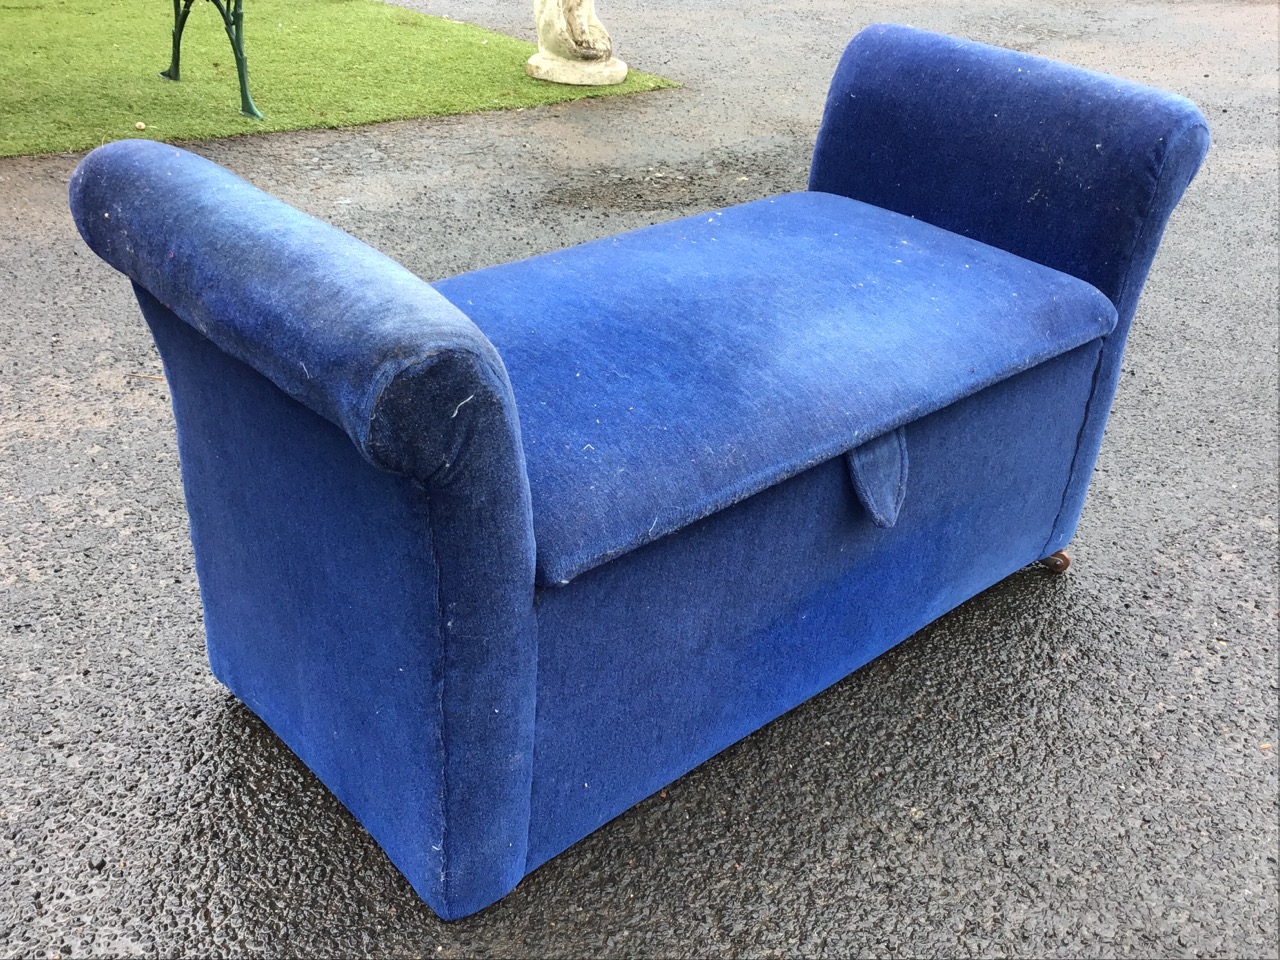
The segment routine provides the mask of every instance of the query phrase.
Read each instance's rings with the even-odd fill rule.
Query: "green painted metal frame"
[[[248,117],[261,120],[263,116],[254,103],[249,91],[247,59],[243,48],[243,19],[242,0],[210,0],[221,15],[235,59],[241,96],[241,113]],[[180,81],[180,50],[183,31],[194,0],[173,0],[174,16],[171,63],[167,69],[161,72],[161,76],[174,81]]]

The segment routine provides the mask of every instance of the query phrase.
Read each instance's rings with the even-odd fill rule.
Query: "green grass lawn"
[[[266,131],[345,126],[390,120],[537,105],[672,86],[668,80],[633,72],[623,84],[606,88],[565,87],[526,77],[522,66],[535,46],[470,25],[427,16],[372,0],[244,0],[246,48],[252,97],[266,119],[260,122],[241,116],[235,64],[220,15],[207,0],[196,0],[183,36],[180,83],[158,76],[170,63],[172,16],[171,0],[0,0],[0,157],[86,149],[108,141],[137,136],[175,142]]]

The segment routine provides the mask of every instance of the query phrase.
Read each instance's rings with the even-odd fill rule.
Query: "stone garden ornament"
[[[533,0],[539,50],[527,62],[526,71],[531,77],[558,83],[589,86],[603,86],[621,83],[626,77],[628,69],[625,63],[613,56],[610,36],[596,15],[593,0]]]

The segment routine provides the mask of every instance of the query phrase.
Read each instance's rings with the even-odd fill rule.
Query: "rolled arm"
[[[72,211],[83,238],[102,258],[133,280],[145,313],[157,303],[213,343],[346,432],[363,456],[377,467],[407,476],[423,486],[430,529],[420,534],[433,553],[435,582],[413,585],[430,593],[438,613],[432,678],[423,678],[423,696],[437,686],[444,795],[439,799],[442,867],[436,875],[410,874],[410,880],[444,917],[464,915],[507,893],[524,874],[532,769],[537,634],[533,620],[534,547],[530,501],[516,408],[504,366],[491,344],[467,317],[419,278],[354,238],[263,193],[211,162],[169,146],[131,139],[93,150],[76,171],[70,189]],[[374,810],[373,823],[395,814]],[[401,864],[420,860],[412,851]]]
[[[849,43],[833,80],[811,167],[810,189],[846,195],[964,234],[1085,280],[1111,298],[1121,316],[1117,333],[1123,338],[1167,218],[1198,169],[1208,147],[1208,130],[1199,109],[1183,97],[1034,56],[895,25],[869,26]]]
[[[809,189],[844,195],[935,224],[1085,280],[1106,295],[1116,307],[1118,321],[1100,353],[1059,515],[1042,552],[1046,556],[1065,545],[1075,530],[1119,376],[1125,341],[1140,295],[1170,215],[1202,163],[1209,146],[1209,131],[1200,111],[1184,97],[1030,55],[895,25],[876,25],[863,30],[847,47],[832,83],[813,158]]]
[[[144,140],[125,140],[93,150],[75,172],[70,187],[71,206],[80,233],[94,251],[223,350],[257,370],[284,391],[345,430],[367,459],[382,468],[437,482],[456,465],[454,454],[486,408],[518,433],[515,405],[501,360],[488,340],[463,313],[403,267],[347,234],[268,195],[211,162],[177,148]],[[439,404],[439,410],[409,409],[404,397]]]

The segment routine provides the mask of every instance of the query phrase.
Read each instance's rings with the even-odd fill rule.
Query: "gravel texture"
[[[869,21],[891,19],[1024,49],[1180,91],[1202,105],[1216,139],[1206,166],[1172,221],[1135,322],[1126,369],[1068,576],[1025,570],[646,801],[536,872],[499,905],[452,925],[437,921],[348,814],[276,739],[208,674],[166,387],[126,283],[81,245],[66,210],[65,189],[76,155],[0,162],[0,956],[164,955],[679,956],[1277,956],[1277,699],[1277,7],[1263,2],[838,2],[834,0],[600,0],[621,57],[684,83],[679,90],[525,111],[208,143],[196,149],[299,207],[335,222],[429,279],[803,185],[827,83],[844,42]],[[411,4],[531,38],[531,16],[511,0]]]

